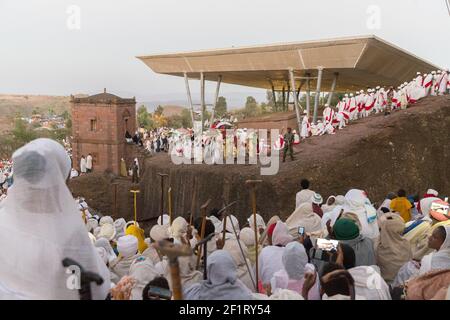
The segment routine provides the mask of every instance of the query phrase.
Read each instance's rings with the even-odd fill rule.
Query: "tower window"
[[[97,129],[97,120],[95,119],[91,119],[90,122],[90,131],[96,131]]]

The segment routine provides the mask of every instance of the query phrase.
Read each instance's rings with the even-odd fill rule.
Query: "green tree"
[[[69,117],[65,122],[65,126],[68,131],[70,132],[72,128],[72,119]]]
[[[13,130],[12,129],[12,134],[14,138],[19,144],[23,145],[37,138],[37,136],[35,132],[28,127],[27,123],[21,119],[17,119],[15,122],[15,126]]]
[[[271,110],[274,110],[275,106],[275,103],[273,94],[271,90],[267,90],[266,93],[267,106],[270,107]]]
[[[162,116],[164,109],[161,105],[159,105],[154,112],[154,114],[158,116]]]
[[[52,108],[54,107],[49,107],[47,112],[49,116],[53,116],[55,113],[54,109]]]
[[[215,116],[218,118],[220,118],[224,116],[227,112],[227,102],[225,97],[221,96],[218,99],[217,104],[215,108]]]
[[[264,101],[263,103],[260,104],[260,109],[262,114],[266,114],[270,112],[269,109],[268,103],[267,105]]]
[[[183,108],[182,113],[181,111],[182,126],[185,128],[192,128],[192,123],[191,114],[189,109]]]
[[[142,105],[138,108],[137,113],[137,118],[139,126],[146,128],[148,128],[148,127],[150,123],[149,118],[149,114],[145,105]]]
[[[62,118],[67,121],[70,117],[70,112],[69,114],[68,110],[64,110],[64,111],[61,115]],[[34,113],[34,110],[33,111]]]
[[[251,96],[248,96],[246,100],[246,102],[244,112],[245,117],[251,117],[256,115],[258,111],[258,105],[255,98]]]

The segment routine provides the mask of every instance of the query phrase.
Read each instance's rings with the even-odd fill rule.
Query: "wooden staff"
[[[168,204],[169,218],[169,222],[171,226],[172,224],[172,191],[171,187],[169,187],[168,192]]]
[[[161,199],[160,203],[161,203],[160,212],[161,226],[163,223],[163,218],[164,200],[164,178],[168,176],[168,174],[161,173],[157,173],[157,175],[161,177]]]
[[[228,214],[225,211],[223,222],[222,239],[223,245],[225,245],[226,237],[226,227]]]
[[[263,182],[261,181],[263,180],[248,180],[244,183],[250,187],[251,196],[251,200],[253,213],[254,224],[255,240],[255,255],[256,259],[255,262],[256,284],[256,288],[257,294],[259,291],[258,285],[259,279],[258,271],[259,273],[258,264],[258,233],[259,233],[257,225],[256,210],[256,185]]]
[[[200,240],[203,240],[205,235],[206,222],[207,212],[207,208],[209,204],[211,201],[211,199],[208,199],[206,203],[201,206],[202,223],[201,225]],[[200,265],[201,256],[202,252],[202,248],[201,245],[198,249],[197,258],[197,264],[196,268],[198,269]]]
[[[134,217],[135,225],[137,225],[137,203],[136,201],[137,193],[141,193],[140,192],[139,190],[130,190],[130,192],[134,194]]]
[[[195,177],[194,176],[193,188],[193,192],[191,204],[191,209],[189,221],[189,225],[193,226],[192,225],[193,221],[193,217],[195,209],[196,192],[196,183],[197,181]]]
[[[187,245],[176,245],[166,240],[162,240],[154,244],[155,248],[164,255],[168,257],[169,261],[169,265],[172,282],[173,300],[183,300],[182,289],[179,267],[178,257],[185,256],[192,256],[192,249]]]

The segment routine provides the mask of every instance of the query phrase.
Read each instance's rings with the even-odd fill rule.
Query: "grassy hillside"
[[[0,114],[4,117],[13,117],[18,114],[25,116],[29,116],[34,112],[41,114],[46,114],[51,111],[56,114],[62,114],[65,110],[69,110],[69,103],[70,97],[59,96],[29,95],[0,95]]]

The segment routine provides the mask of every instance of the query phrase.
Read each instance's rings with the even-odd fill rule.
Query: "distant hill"
[[[39,113],[45,114],[52,110],[56,114],[60,114],[69,109],[70,107],[70,97],[62,96],[31,95],[10,95],[2,94],[0,97],[0,115],[3,117],[13,117],[17,114],[24,116],[30,116],[35,109]]]
[[[163,116],[167,118],[168,117],[169,117],[177,115],[181,115],[183,109],[187,109],[185,107],[174,105],[164,105],[163,108]]]

